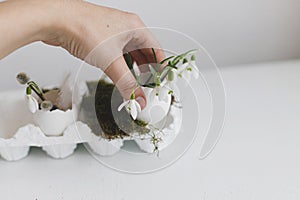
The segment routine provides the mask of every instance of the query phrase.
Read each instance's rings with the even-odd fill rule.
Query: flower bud
[[[169,81],[173,81],[174,79],[174,73],[171,69],[168,74],[168,79]]]
[[[191,57],[191,61],[195,61],[196,59],[195,55],[192,55]]]
[[[41,104],[41,109],[44,111],[50,111],[53,107],[53,105],[51,101],[43,101]]]
[[[30,79],[27,75],[26,73],[22,72],[18,74],[16,78],[19,83],[23,85],[29,82],[30,80]]]
[[[135,99],[135,91],[133,91],[130,98],[131,100]]]
[[[32,89],[29,87],[27,87],[26,90],[26,95],[31,95],[32,93]]]

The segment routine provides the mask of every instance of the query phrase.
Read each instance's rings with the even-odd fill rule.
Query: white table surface
[[[137,200],[186,199],[209,200],[213,199],[224,200],[280,199],[289,200],[300,198],[300,71],[300,60],[283,62],[259,64],[224,68],[221,70],[227,92],[227,118],[222,138],[211,155],[204,160],[198,160],[200,149],[197,140],[189,151],[178,161],[167,169],[151,174],[137,175],[123,174],[112,170],[100,164],[81,145],[73,155],[63,160],[56,160],[51,158],[38,148],[32,148],[29,157],[16,162],[7,162],[0,159],[0,199],[70,199]]]

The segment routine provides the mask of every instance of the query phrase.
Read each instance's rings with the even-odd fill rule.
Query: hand
[[[154,63],[154,57],[151,49],[152,47],[156,49],[157,58],[159,61],[164,59],[164,53],[160,50],[160,46],[151,33],[146,29],[144,24],[138,16],[134,14],[100,6],[81,1],[63,1],[60,7],[62,16],[58,16],[56,22],[48,33],[47,38],[44,42],[48,44],[60,46],[66,49],[73,55],[89,63],[102,69],[112,80],[116,85],[124,98],[129,99],[133,90],[136,86],[136,81],[126,64],[122,55],[124,51],[129,52],[134,60],[140,65],[147,63]],[[146,104],[146,100],[145,95],[142,89],[138,88],[135,92],[137,100],[143,109]]]
[[[6,2],[0,3],[0,21],[2,25],[0,36],[4,40],[0,46],[0,59],[14,50],[20,47],[35,41],[42,41],[50,45],[60,46],[64,48],[73,55],[89,63],[102,69],[112,80],[116,85],[125,99],[129,99],[130,96],[137,83],[129,70],[122,56],[124,52],[129,52],[135,61],[140,65],[146,63],[151,63],[155,62],[151,48],[156,48],[157,61],[161,61],[165,56],[158,43],[150,32],[138,16],[134,14],[110,8],[99,6],[86,2],[78,0],[33,0],[19,1],[12,0]],[[134,92],[137,100],[143,109],[146,104],[146,99],[141,87]],[[19,27],[17,32],[15,27]]]

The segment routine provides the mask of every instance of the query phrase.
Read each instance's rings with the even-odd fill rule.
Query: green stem
[[[30,88],[35,92],[42,101],[45,101],[45,99],[42,92],[36,84],[37,83],[35,83],[32,81],[31,81],[27,83]]]

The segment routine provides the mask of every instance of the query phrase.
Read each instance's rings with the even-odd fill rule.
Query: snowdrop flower
[[[150,94],[150,100],[152,101],[156,100],[154,99],[157,98],[161,101],[165,99],[167,96],[169,91],[167,87],[160,85],[162,86],[157,86],[154,88],[153,89]]]
[[[175,86],[176,78],[174,75],[174,71],[176,70],[173,69],[169,70],[167,75],[168,77],[168,79],[166,79],[161,82],[159,80],[159,84],[157,84],[155,88],[151,91],[150,96],[151,101],[154,101],[155,98],[158,98],[160,101],[165,100],[165,99],[168,95],[173,93],[173,89]]]
[[[30,80],[30,79],[27,75],[26,73],[22,72],[20,73],[16,76],[17,81],[21,84],[23,85],[27,84],[28,86],[27,85],[27,90],[31,89],[30,90],[30,93],[27,93],[27,95],[31,94],[31,90],[33,90],[43,102],[45,99],[43,95],[43,92],[42,91],[35,82]]]
[[[135,95],[136,94],[132,93],[130,100],[125,101],[118,107],[118,111],[121,111],[124,106],[125,108],[126,109],[129,114],[130,112],[130,114],[134,120],[136,120],[138,113],[141,112],[141,108],[139,104],[135,99]]]
[[[168,72],[167,76],[168,78],[162,81],[160,85],[156,86],[150,94],[151,101],[152,99],[153,101],[156,96],[159,100],[164,100],[169,94],[173,94],[173,91],[176,86],[177,76],[173,75],[177,72],[176,71],[175,69],[170,69]]]
[[[37,100],[31,95],[26,95],[27,103],[29,110],[31,113],[34,113],[38,110],[39,106]]]
[[[199,70],[197,66],[196,67],[195,56],[192,56],[190,61],[189,61],[186,59],[185,58],[182,65],[178,67],[178,76],[182,78],[182,77],[187,79],[188,82],[191,78],[192,75],[195,79],[198,79],[199,77]]]
[[[165,85],[163,86],[168,90],[168,94],[173,94],[175,87],[176,89],[176,85],[175,81],[167,81]]]

